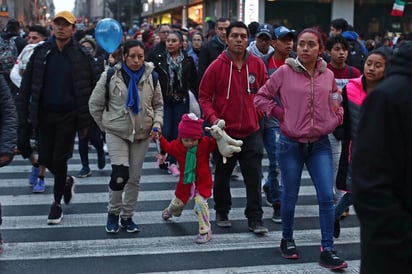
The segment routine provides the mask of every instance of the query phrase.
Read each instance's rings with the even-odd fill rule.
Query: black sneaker
[[[341,259],[337,256],[335,251],[326,250],[322,250],[320,255],[319,264],[320,266],[333,270],[337,270],[341,269],[346,268],[348,267],[347,263]]]
[[[296,247],[294,240],[290,240],[282,239],[281,241],[280,248],[280,252],[282,257],[288,259],[297,259],[299,258],[299,254]]]
[[[105,228],[107,233],[112,233],[110,234],[118,233],[119,231],[119,215],[111,214],[113,213],[108,213],[106,228]]]
[[[255,221],[250,221],[248,222],[249,230],[250,231],[256,234],[263,234],[268,232],[268,230],[264,225],[262,220],[257,220]]]
[[[268,206],[272,206],[272,203],[270,199],[269,187],[265,184],[264,186],[263,184],[263,189],[265,196],[265,202]]]
[[[216,218],[215,222],[218,227],[225,228],[231,227],[232,224],[228,218],[228,213],[222,213],[216,212]]]
[[[340,234],[340,220],[335,220],[334,225],[334,236],[335,238],[339,238]]]
[[[69,204],[71,201],[75,193],[74,191],[75,185],[75,180],[73,176],[68,176],[66,180],[66,182],[64,192],[64,202],[65,204]]]
[[[59,224],[61,221],[63,217],[62,208],[61,210],[61,205],[56,203],[53,203],[50,208],[50,213],[49,211],[48,219],[47,223],[50,225]]]
[[[125,220],[121,219],[120,222],[120,227],[124,228],[128,232],[130,233],[139,232],[140,230],[139,226],[135,223],[133,222],[132,218],[129,218]]]
[[[278,201],[273,204],[273,210],[272,221],[276,223],[277,224],[281,224],[282,222],[281,217],[281,213],[280,208],[281,204],[280,201]]]

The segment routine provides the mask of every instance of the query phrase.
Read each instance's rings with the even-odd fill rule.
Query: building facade
[[[0,6],[0,23],[3,29],[9,19],[14,18],[20,21],[22,25],[31,25],[36,24],[47,25],[49,20],[54,16],[55,8],[52,0],[3,0]]]

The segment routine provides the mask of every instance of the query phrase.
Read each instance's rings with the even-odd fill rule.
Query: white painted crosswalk
[[[64,216],[61,225],[49,226],[46,222],[48,212],[53,196],[51,174],[46,175],[46,193],[33,195],[26,179],[30,168],[27,161],[18,156],[11,165],[2,169],[0,175],[0,199],[3,209],[3,224],[0,228],[5,242],[4,247],[5,251],[0,257],[0,273],[37,273],[331,273],[317,264],[319,254],[320,234],[315,192],[306,171],[302,177],[302,184],[296,209],[295,233],[296,243],[301,254],[301,260],[291,261],[281,258],[278,249],[281,236],[281,225],[275,224],[271,221],[272,208],[264,207],[264,221],[270,231],[265,236],[258,236],[247,231],[247,221],[244,216],[245,190],[241,181],[232,181],[232,190],[233,208],[229,214],[234,226],[228,229],[219,228],[212,223],[213,234],[212,241],[203,245],[198,245],[193,241],[197,230],[197,221],[193,209],[193,202],[189,203],[181,217],[166,221],[161,220],[161,211],[169,202],[172,197],[177,178],[173,177],[166,172],[156,168],[154,155],[155,147],[151,145],[144,164],[138,203],[135,212],[134,220],[141,226],[140,233],[128,233],[123,231],[115,235],[106,234],[104,230],[107,214],[107,203],[108,199],[107,184],[110,172],[109,163],[102,172],[96,169],[96,154],[92,150],[89,156],[94,174],[90,177],[76,180],[76,194],[71,205],[63,205]],[[359,229],[356,217],[351,209],[352,215],[342,222],[341,237],[334,243],[340,255],[348,261],[349,267],[344,273],[359,273]],[[82,168],[76,151],[69,163],[69,173],[74,175]],[[211,218],[214,219],[213,200],[210,198]],[[265,171],[268,163],[266,158],[263,163]]]

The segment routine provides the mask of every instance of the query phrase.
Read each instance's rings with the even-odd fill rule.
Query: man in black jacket
[[[376,274],[385,273],[408,273],[412,267],[412,182],[410,173],[412,169],[412,128],[410,122],[412,118],[412,41],[403,41],[404,44],[394,51],[394,56],[389,60],[386,77],[367,98],[362,107],[358,130],[357,140],[353,144],[352,168],[353,196],[354,206],[360,221],[361,241],[361,273],[365,274],[370,273]]]
[[[230,24],[230,20],[226,18],[219,18],[216,22],[215,30],[216,34],[211,40],[202,47],[199,54],[198,77],[199,83],[203,76],[203,75],[207,68],[217,57],[226,47],[226,39],[227,41],[226,32]]]
[[[71,12],[63,11],[55,15],[53,22],[54,35],[44,43],[35,48],[24,74],[20,90],[16,97],[16,102],[19,113],[19,123],[21,127],[29,121],[36,130],[38,138],[39,164],[44,164],[54,176],[54,200],[48,216],[48,224],[60,224],[62,217],[61,200],[63,197],[66,204],[70,203],[74,193],[74,178],[67,175],[67,162],[72,156],[75,136],[77,129],[80,133],[80,138],[87,133],[87,129],[90,123],[91,119],[88,109],[88,101],[96,81],[93,60],[88,51],[77,43],[73,37],[76,30],[76,18]],[[19,136],[19,138],[29,138],[29,136]]]

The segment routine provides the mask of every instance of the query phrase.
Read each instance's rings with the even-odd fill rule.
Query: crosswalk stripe
[[[130,255],[165,254],[197,252],[206,252],[216,250],[232,250],[245,249],[278,248],[279,242],[281,238],[281,231],[272,231],[262,236],[257,236],[249,232],[243,233],[221,234],[214,234],[211,242],[206,245],[198,245],[194,244],[194,236],[175,236],[159,237],[139,238],[138,236],[125,239],[114,239],[92,240],[56,241],[13,243],[4,245],[8,251],[1,256],[0,260],[25,260],[34,259],[75,258]],[[319,245],[319,230],[316,229],[312,230],[298,230],[294,232],[296,242],[298,246],[308,246]],[[359,240],[356,236],[358,233],[358,228],[345,228],[342,236],[339,240],[339,244],[353,244]],[[169,248],[173,245],[173,249]]]
[[[63,228],[74,227],[82,227],[99,226],[104,227],[108,213],[94,213],[92,214],[65,214],[62,223],[58,226]],[[4,223],[1,229],[26,229],[51,228],[46,224],[46,215],[41,215],[39,216],[9,216],[3,217]],[[161,211],[136,211],[134,214],[135,221],[142,225],[146,224],[167,223],[162,221],[161,216]],[[298,205],[296,207],[295,218],[307,217],[315,217],[319,216],[318,205]],[[196,222],[196,217],[193,211],[193,206],[187,206],[180,217],[173,217],[172,222],[177,223]],[[244,214],[244,209],[240,208],[235,208],[230,211],[229,216],[231,220],[246,220]],[[272,209],[263,207],[264,212],[263,219],[271,219]],[[212,209],[211,212],[211,219],[213,220],[214,214]]]
[[[28,205],[51,204],[52,199],[52,195],[48,194],[47,195],[31,194],[26,195],[1,195],[0,197],[2,205],[6,206],[9,205]],[[101,192],[99,193],[77,193],[73,199],[73,203],[80,204],[93,202],[96,203],[103,203],[108,201],[108,192]],[[138,201],[170,200],[174,196],[174,191],[168,190],[154,190],[152,191],[143,191],[139,192],[139,196]],[[316,189],[312,186],[301,186],[300,192],[299,196],[309,196],[316,195]],[[245,197],[245,188],[231,188],[232,198],[241,197]],[[146,182],[150,184],[150,180]]]
[[[329,274],[332,272],[329,270],[320,268],[318,263],[296,263],[298,264],[278,265],[263,265],[258,267],[254,266],[246,267],[239,268],[239,267],[215,268],[207,269],[208,270],[200,269],[202,270],[197,269],[180,271],[173,271],[174,274],[221,274],[225,273],[250,274],[250,273],[259,274],[263,273],[266,274],[270,273],[283,274]],[[359,273],[360,260],[351,260],[346,262],[350,266],[343,272],[347,274],[352,273]],[[170,274],[170,272],[146,272],[140,274]]]

